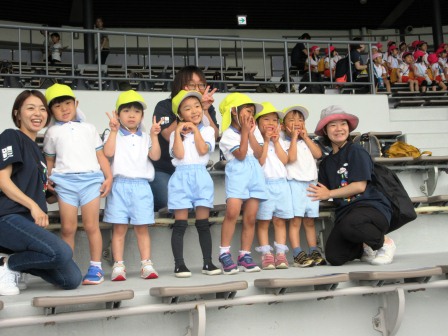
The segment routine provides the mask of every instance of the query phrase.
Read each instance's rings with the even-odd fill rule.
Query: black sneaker
[[[314,265],[318,266],[322,265],[326,265],[327,263],[326,261],[319,252],[318,250],[313,250],[309,257],[313,260],[314,264]]]
[[[312,259],[303,251],[301,251],[295,258],[294,256],[294,261],[293,266],[296,267],[310,267],[314,265],[314,263]]]
[[[218,275],[222,273],[221,269],[216,267],[213,263],[209,263],[204,265],[202,270],[202,274],[211,275]]]
[[[191,273],[187,267],[184,264],[177,267],[175,267],[175,272],[174,270],[175,276],[175,277],[182,278],[183,278],[191,277],[192,274]]]

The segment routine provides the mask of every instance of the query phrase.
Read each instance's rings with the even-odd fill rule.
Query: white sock
[[[230,251],[230,246],[226,247],[224,247],[220,246],[220,255],[222,255],[224,253],[229,253]]]
[[[101,269],[102,269],[102,263],[100,262],[90,261],[90,265],[93,266],[97,267]]]

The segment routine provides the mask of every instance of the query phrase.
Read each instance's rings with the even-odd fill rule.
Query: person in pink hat
[[[332,152],[321,161],[319,168],[318,181],[317,185],[310,184],[307,195],[316,201],[332,199],[336,206],[335,217],[335,224],[326,242],[325,253],[327,261],[336,267],[356,259],[375,265],[390,264],[393,260],[396,247],[392,239],[385,235],[389,228],[392,212],[391,204],[386,197],[371,183],[373,174],[373,162],[368,152],[358,144],[353,144],[350,140],[350,133],[358,127],[359,120],[357,116],[346,112],[342,106],[332,105],[323,110],[315,130],[315,134],[323,137],[325,142],[332,147]]]
[[[387,77],[387,71],[384,65],[383,64],[382,54],[380,53],[376,53],[372,55],[373,61],[373,71],[376,88],[376,89],[378,93],[378,89],[383,89],[385,88],[387,92],[390,92],[391,88],[390,86],[390,82]]]
[[[395,83],[398,79],[397,73],[399,66],[399,60],[398,55],[399,51],[396,45],[394,44],[393,44],[389,47],[388,52],[388,56],[386,60],[386,64],[391,83]]]
[[[423,92],[426,92],[428,86],[429,87],[430,87],[434,85],[433,80],[433,78],[429,77],[433,74],[428,72],[428,68],[425,63],[424,60],[425,53],[424,52],[420,50],[416,50],[413,55],[415,60],[415,62],[413,65],[413,71],[416,79]]]
[[[319,56],[320,48],[317,46],[312,46],[310,49],[308,58],[305,65],[305,68],[311,72],[316,73],[318,72],[318,68]]]

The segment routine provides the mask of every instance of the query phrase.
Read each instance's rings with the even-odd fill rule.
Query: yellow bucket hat
[[[291,106],[284,109],[283,110],[284,116],[285,116],[291,111],[296,110],[300,112],[303,116],[305,120],[307,119],[309,115],[309,110],[304,107],[300,105],[294,105],[296,106]]]
[[[255,120],[264,115],[271,113],[276,113],[278,116],[280,122],[284,117],[284,113],[275,108],[270,102],[264,102],[261,104],[263,107],[262,111],[256,114],[255,116]]]
[[[246,95],[241,93],[236,92],[228,95],[225,98],[221,103],[219,107],[220,112],[222,116],[221,129],[223,132],[230,126],[231,122],[231,110],[234,106],[236,108],[242,105],[251,104],[255,105],[255,112],[256,114],[261,112],[263,108],[262,104],[254,103],[252,99]]]
[[[76,98],[72,90],[69,86],[62,84],[60,84],[56,83],[50,87],[46,90],[45,95],[48,105],[56,98],[66,96],[72,97],[72,98],[76,99]]]
[[[131,102],[136,102],[140,103],[143,107],[143,110],[147,110],[147,106],[145,102],[143,97],[140,94],[133,90],[129,90],[120,94],[116,102],[116,110],[118,111],[120,106],[126,104],[133,103]]]
[[[190,91],[182,90],[173,98],[172,99],[172,109],[173,113],[177,116],[178,115],[178,111],[181,104],[186,98],[191,97],[195,97],[199,99],[199,101],[202,101],[202,95],[200,92],[196,91]]]

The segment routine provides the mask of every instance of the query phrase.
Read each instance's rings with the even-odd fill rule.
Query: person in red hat
[[[438,60],[438,56],[434,53],[430,54],[429,53],[428,60],[430,67],[429,69],[432,73],[432,75],[435,83],[439,86],[442,91],[446,91],[448,87],[444,84],[445,78],[445,76],[442,67],[439,65]],[[432,86],[433,91],[436,91],[436,86]]]
[[[325,50],[325,54],[326,56],[324,60],[325,68],[324,73],[324,77],[329,78],[335,78],[335,70],[336,64],[341,58],[334,46],[330,46],[330,48],[326,48]]]
[[[389,47],[388,52],[388,57],[386,61],[386,64],[391,83],[394,83],[398,81],[398,77],[397,73],[399,65],[398,52],[399,52],[397,47],[394,43]]]
[[[418,45],[417,46],[417,50],[419,50],[423,52],[424,53],[423,60],[423,61],[427,67],[429,67],[429,63],[427,57],[428,59],[428,45],[426,41],[419,41]]]
[[[311,72],[317,73],[318,71],[318,65],[320,48],[317,46],[312,46],[309,51],[309,56],[305,64],[305,68]]]
[[[416,40],[412,42],[408,48],[409,48],[409,51],[413,52],[417,50],[417,48],[418,44],[422,41],[418,40]]]
[[[398,70],[398,82],[401,83],[409,83],[409,87],[411,92],[415,92],[414,91],[418,92],[419,91],[419,87],[418,82],[414,77],[413,66],[414,60],[413,56],[411,52],[403,52],[402,57],[403,61]]]
[[[439,47],[436,52],[436,54],[438,57],[438,62],[443,71],[445,78],[448,78],[448,73],[447,54],[448,54],[446,49],[442,47]]]
[[[413,55],[415,60],[415,62],[413,65],[413,70],[417,81],[422,90],[422,92],[426,92],[427,88],[432,86],[436,83],[433,83],[432,73],[429,72],[427,67],[423,59],[425,55],[425,53],[424,52],[420,50],[416,50]]]
[[[398,55],[399,63],[400,65],[403,61],[403,59],[402,57],[403,53],[408,51],[408,46],[405,41],[401,41],[398,47],[399,51]]]

